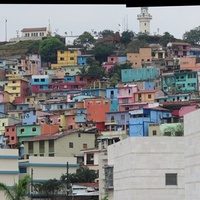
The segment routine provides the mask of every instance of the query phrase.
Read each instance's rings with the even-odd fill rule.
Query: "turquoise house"
[[[143,68],[131,69],[122,69],[121,72],[121,82],[125,83],[132,82],[148,80],[152,80],[160,78],[159,77],[160,73],[159,69],[151,67],[147,68]]]
[[[162,74],[162,89],[164,93],[170,94],[187,93],[198,92],[199,88],[198,76],[198,72],[197,71],[185,70],[181,70],[174,72],[170,73]]]

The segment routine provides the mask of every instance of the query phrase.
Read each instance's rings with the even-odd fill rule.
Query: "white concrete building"
[[[99,181],[99,190],[101,196],[99,199],[103,198],[107,193],[110,200],[119,200],[123,199],[130,200],[148,200],[146,199],[155,200],[184,200],[184,137],[170,137],[166,136],[164,137],[156,136],[154,137],[130,137],[107,147],[108,163],[104,168],[107,169],[104,174],[105,178],[104,185],[105,190],[103,195],[102,188],[103,180]]]
[[[185,143],[185,200],[199,200],[200,196],[200,127],[199,123],[200,115],[200,109],[197,110],[189,113],[185,115],[184,116],[184,123]]]
[[[12,186],[16,183],[18,183],[19,177],[18,159],[19,158],[18,153],[18,149],[0,149],[0,182],[2,182],[8,186]],[[0,190],[0,198],[1,200],[5,200],[6,199],[4,195],[4,191]]]

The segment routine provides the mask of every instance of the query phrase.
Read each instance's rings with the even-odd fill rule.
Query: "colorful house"
[[[76,130],[69,130],[64,132],[53,134],[49,134],[37,136],[23,141],[24,145],[24,152],[25,158],[27,158],[34,155],[39,157],[43,156],[48,157],[73,157],[79,154],[79,153],[81,149],[90,148],[94,148],[95,133],[79,132]]]
[[[160,72],[158,68],[150,67],[149,68],[129,69],[122,69],[121,72],[121,82],[124,83],[130,83],[138,81],[151,80],[158,79],[160,75]]]
[[[187,93],[191,93],[196,92],[197,94],[199,87],[198,74],[196,71],[186,70],[182,70],[178,71],[169,73],[163,73],[162,76],[162,89],[166,94],[170,94]]]
[[[106,121],[106,115],[105,113],[110,111],[110,99],[97,97],[96,98],[84,99],[84,107],[85,107],[87,111],[86,115],[87,114],[86,118],[87,120],[91,120],[95,123],[96,122]]]
[[[145,67],[144,68],[151,65],[152,59],[152,51],[150,47],[146,47],[148,48],[141,48],[139,49],[139,53],[127,53],[127,61],[131,63],[132,63],[132,68],[141,68]]]
[[[129,136],[132,137],[138,136],[142,137],[144,136],[148,136],[148,128],[150,123],[167,123],[167,120],[171,120],[172,114],[169,110],[158,107],[153,107],[155,108],[145,108],[137,110],[129,111],[129,116],[130,114],[129,121]]]
[[[119,110],[118,99],[118,88],[106,88],[106,98],[111,99],[110,106],[110,111],[117,111]]]
[[[68,50],[65,50],[57,51],[57,64],[51,64],[51,69],[57,69],[62,67],[63,66],[78,65],[77,58],[77,57],[80,53],[81,52],[77,49],[73,48],[68,48]]]
[[[4,90],[10,93],[11,102],[13,102],[15,98],[15,97],[22,96],[20,97],[25,97],[29,95],[30,95],[29,85],[29,81],[25,78],[18,76],[12,76],[14,77],[10,77],[9,76],[8,81],[7,85],[6,85]]]

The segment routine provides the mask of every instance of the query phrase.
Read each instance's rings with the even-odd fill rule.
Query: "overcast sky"
[[[0,41],[8,41],[12,38],[17,36],[17,32],[21,37],[21,30],[25,28],[48,27],[49,21],[52,32],[56,32],[60,35],[64,36],[66,31],[68,35],[80,35],[85,31],[90,32],[94,29],[97,33],[106,29],[116,31],[120,30],[122,32],[128,30],[137,33],[139,32],[139,21],[137,20],[137,16],[141,11],[141,7],[128,7],[124,4],[112,4],[101,4],[97,5],[91,4],[42,4],[0,4],[0,11],[1,15],[0,20]],[[165,6],[163,7],[148,7],[148,12],[152,15],[152,19],[150,22],[150,31],[153,36],[155,33],[163,35],[164,32],[168,32],[176,38],[181,39],[185,32],[200,26],[200,6]]]

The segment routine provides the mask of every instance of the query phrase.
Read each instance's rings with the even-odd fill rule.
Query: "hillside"
[[[0,44],[0,58],[11,57],[18,57],[18,56],[20,57],[27,54],[33,46],[39,42],[37,41],[38,42],[34,41],[19,41],[21,42],[12,43]],[[37,50],[38,52],[38,49]]]

